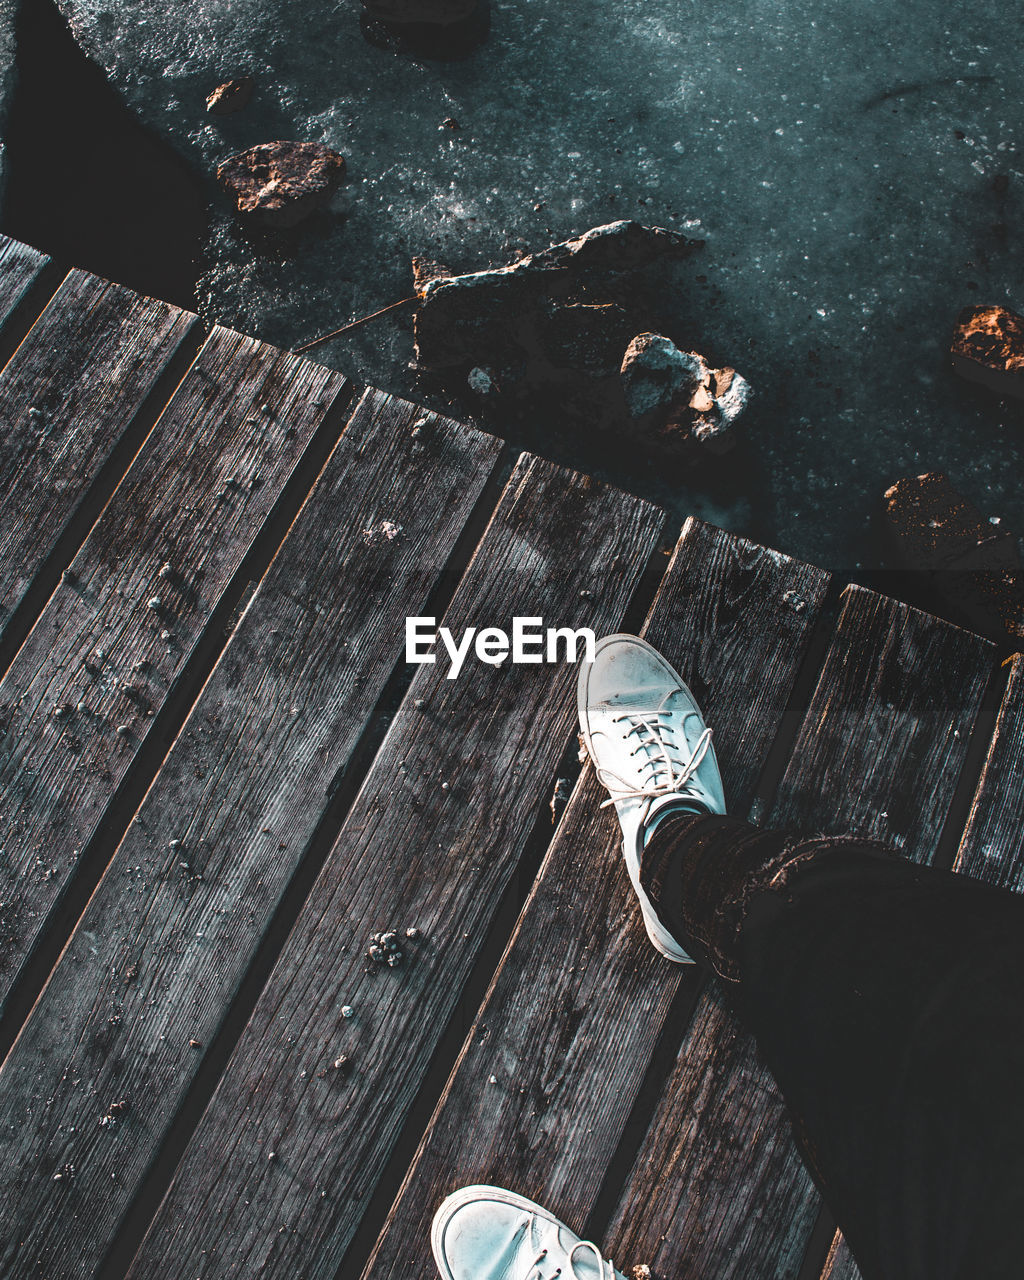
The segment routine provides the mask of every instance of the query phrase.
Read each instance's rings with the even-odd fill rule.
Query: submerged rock
[[[424,258],[413,258],[415,287],[421,301],[415,317],[416,358],[420,367],[433,369],[457,366],[488,354],[523,357],[545,353],[555,364],[563,357],[592,363],[581,348],[593,327],[594,313],[619,313],[627,305],[620,279],[665,258],[685,258],[703,243],[665,229],[648,227],[632,221],[620,221],[593,229],[576,238],[520,258],[506,266],[453,276],[443,266]]]
[[[899,480],[885,492],[885,510],[890,530],[908,567],[928,574],[935,589],[953,609],[981,631],[1019,638],[1024,636],[1024,574],[1016,538],[1001,529],[999,520],[987,519],[942,473],[931,472]]]
[[[625,351],[620,371],[626,404],[636,433],[660,449],[672,452],[687,451],[694,442],[715,453],[723,453],[735,445],[733,426],[748,404],[751,393],[750,384],[732,368],[712,369],[698,353],[681,351],[667,336],[644,332],[633,339]]]
[[[253,78],[247,76],[232,79],[219,85],[206,98],[206,108],[208,113],[214,115],[229,115],[244,109],[251,99],[255,85]]]
[[[276,141],[258,145],[228,158],[218,168],[217,177],[224,189],[235,199],[238,212],[257,219],[265,225],[282,228],[293,226],[327,203],[341,182],[345,171],[344,157],[320,143]]]
[[[962,376],[985,385],[1002,397],[1024,398],[1024,318],[1001,306],[966,307],[959,315],[951,344],[951,353],[954,370]]]
[[[568,428],[622,430],[628,419],[619,378],[622,352],[630,338],[654,319],[648,276],[664,277],[666,263],[692,255],[702,244],[668,230],[622,221],[593,229],[580,236],[496,268],[456,276],[426,258],[413,259],[415,287],[420,300],[414,320],[417,367],[451,376],[452,385],[484,369],[495,393],[490,397],[492,412],[511,416],[557,412]]]

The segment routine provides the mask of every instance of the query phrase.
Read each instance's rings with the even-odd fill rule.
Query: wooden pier
[[[986,639],[692,519],[679,532],[656,507],[376,390],[353,388],[342,375],[86,274],[64,274],[26,245],[0,244],[0,1054],[0,1274],[7,1280],[412,1280],[435,1276],[427,1230],[438,1201],[460,1184],[493,1180],[539,1200],[601,1246],[625,1273],[640,1263],[665,1280],[846,1280],[857,1273],[797,1157],[774,1085],[707,979],[664,962],[648,945],[623,871],[616,824],[587,765],[555,827],[549,801],[575,759],[574,667],[468,663],[459,678],[403,661],[405,616],[434,615],[454,631],[537,615],[560,626],[644,630],[692,684],[713,727],[731,811],[760,821],[885,838],[907,855],[1018,888],[1024,878],[1024,705],[1019,658],[1004,668]],[[366,958],[373,933],[396,930],[403,962],[391,968]]]

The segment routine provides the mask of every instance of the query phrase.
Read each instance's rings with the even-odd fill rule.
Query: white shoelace
[[[522,1280],[558,1280],[561,1276],[568,1280],[583,1280],[570,1255],[568,1260],[569,1270],[568,1274],[560,1267],[546,1271],[541,1268],[548,1255],[548,1250],[544,1248],[530,1266]],[[599,1280],[614,1280],[614,1269],[611,1263],[604,1259],[596,1245],[589,1241],[580,1241],[573,1247],[572,1254],[581,1249],[591,1250],[593,1254]],[[535,1220],[535,1214],[524,1220],[519,1229],[529,1231]]]
[[[665,795],[682,793],[707,753],[713,733],[709,727],[704,729],[688,759],[674,759],[672,755],[683,756],[669,731],[669,725],[662,723],[661,718],[675,714],[664,709],[664,704],[675,694],[671,691],[656,711],[644,713],[625,713],[613,718],[613,723],[627,722],[631,725],[625,736],[639,735],[639,742],[630,755],[635,756],[642,750],[655,752],[648,755],[640,767],[642,773],[649,769],[653,770],[650,779],[638,789],[609,769],[595,766],[598,779],[613,794],[599,806],[603,808],[625,798],[655,798]]]

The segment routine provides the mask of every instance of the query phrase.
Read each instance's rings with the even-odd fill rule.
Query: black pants
[[[832,839],[798,842],[724,816],[684,816],[662,822],[644,853],[641,878],[663,921],[698,960],[717,970],[739,1019],[753,1032],[786,1100],[802,1155],[868,1280],[1003,1280],[1024,1276],[1024,898],[954,874],[915,866],[868,842]]]

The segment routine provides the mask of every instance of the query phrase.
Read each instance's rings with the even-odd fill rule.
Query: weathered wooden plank
[[[400,1130],[536,820],[543,813],[573,721],[573,667],[565,664],[487,666],[472,659],[457,680],[447,680],[445,663],[420,667],[335,845],[199,1127],[131,1272],[133,1280],[221,1270],[272,1277],[333,1277]],[[457,637],[467,625],[510,628],[512,616],[542,617],[548,625],[609,629],[617,624],[657,542],[664,516],[644,503],[538,459],[521,459],[444,620]],[[372,933],[394,927],[400,931],[406,962],[393,969],[366,959]],[[413,941],[403,935],[407,926],[421,931]],[[333,1069],[342,1053],[350,1063]]]
[[[54,593],[0,685],[0,789],[3,793],[0,874],[0,958],[0,1004],[6,1004],[13,984],[68,886],[89,843],[102,838],[103,817],[165,702],[178,696],[195,646],[296,465],[344,387],[344,378],[231,332],[218,329],[209,339]],[[91,855],[106,860],[112,849],[95,849]]]
[[[1024,891],[1024,789],[1020,786],[1024,772],[1024,669],[1019,654],[1013,660],[1009,679],[982,775],[974,796],[969,820],[959,848],[955,868],[958,872],[1019,892]],[[860,1272],[842,1233],[837,1233],[822,1275],[822,1280],[859,1280]]]
[[[614,814],[598,807],[605,795],[588,767],[563,817],[505,957],[365,1274],[366,1280],[432,1275],[432,1264],[423,1247],[439,1200],[461,1184],[492,1181],[539,1199],[581,1231],[625,1129],[660,1035],[681,987],[695,987],[700,975],[666,964],[650,947],[622,866],[621,841]],[[736,809],[747,810],[827,588],[828,574],[694,521],[687,521],[644,632],[678,667],[702,699],[721,746],[720,762],[728,794]]]
[[[955,864],[956,871],[1020,892],[1024,890],[1024,697],[1024,659],[1018,655],[1013,658],[1009,678],[981,778],[975,793],[968,821]]]
[[[0,375],[0,420],[5,424],[0,451],[0,640],[37,574],[80,512],[82,538],[101,509],[87,506],[91,488],[197,319],[174,306],[149,299],[80,271],[71,272]],[[125,452],[124,467],[141,441],[140,435]]]
[[[9,237],[0,235],[0,329],[25,300],[49,264],[49,258],[38,251]]]
[[[295,870],[308,848],[335,787],[401,654],[405,615],[421,613],[500,454],[500,442],[373,391],[365,396],[223,653],[128,831],[0,1075],[0,1160],[8,1173],[0,1211],[0,1269],[5,1277],[94,1275],[175,1116]],[[76,1171],[68,1187],[52,1181],[66,1164]],[[384,519],[399,533],[380,534]]]
[[[860,1271],[847,1243],[844,1236],[838,1232],[834,1239],[822,1273],[822,1280],[860,1280]]]
[[[887,840],[909,858],[929,860],[950,804],[990,669],[992,648],[986,641],[912,609],[859,588],[848,588],[837,629],[770,817],[773,824],[831,833],[849,832]],[[796,1152],[782,1104],[770,1075],[759,1063],[752,1040],[738,1029],[714,988],[709,988],[689,1029],[610,1228],[605,1246],[621,1263],[647,1262],[657,1274],[712,1275],[717,1278],[796,1275],[820,1202]]]

